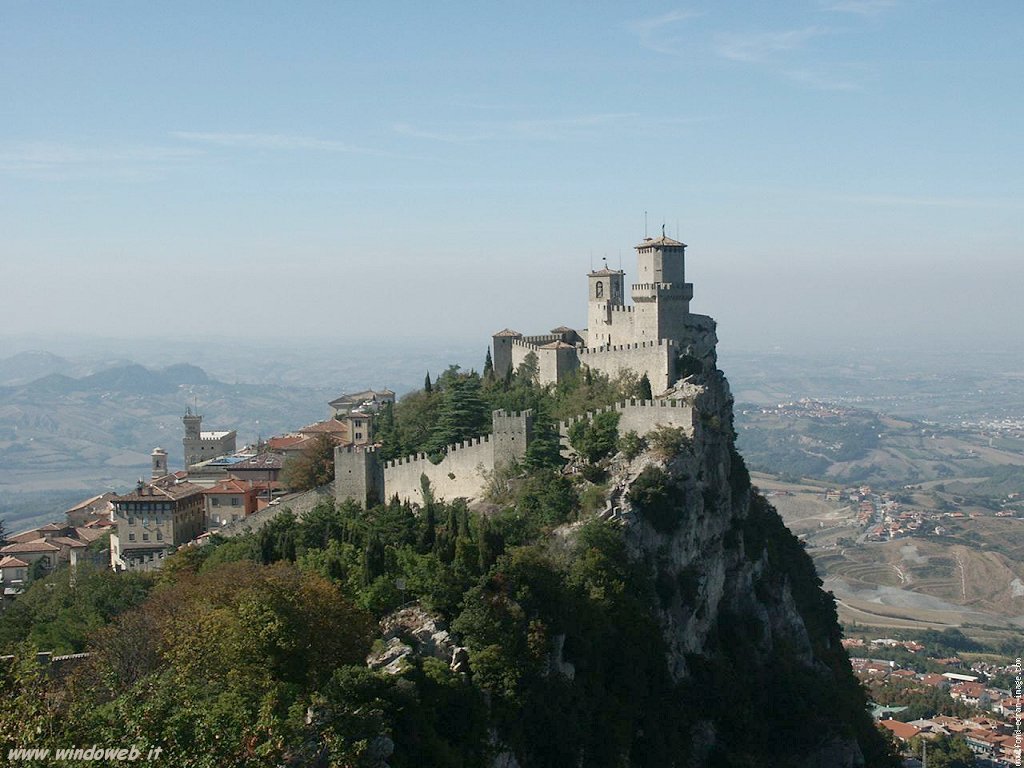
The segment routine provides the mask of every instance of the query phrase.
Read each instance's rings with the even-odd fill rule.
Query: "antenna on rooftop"
[[[665,236],[665,224],[663,220],[662,227],[662,237],[664,240]]]
[[[644,214],[644,238],[646,239],[648,236],[648,213],[645,209]]]

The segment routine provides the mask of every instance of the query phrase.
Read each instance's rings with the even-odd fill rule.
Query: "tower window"
[[[604,290],[603,281],[597,281],[595,288],[595,298],[602,298],[604,294]]]

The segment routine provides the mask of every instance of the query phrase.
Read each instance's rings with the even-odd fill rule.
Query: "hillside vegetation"
[[[425,482],[421,504],[324,504],[298,518],[285,511],[257,532],[178,551],[156,577],[81,574],[72,587],[66,570],[36,582],[0,620],[0,643],[16,658],[1,680],[0,752],[12,746],[111,743],[165,748],[165,758],[180,766],[482,766],[496,764],[532,766],[801,766],[811,756],[835,765],[895,765],[864,711],[866,701],[841,647],[833,602],[821,589],[809,558],[766,501],[752,494],[743,461],[733,449],[728,417],[709,416],[700,442],[670,429],[643,440],[596,419],[571,438],[582,455],[566,473],[553,432],[554,418],[626,396],[638,382],[583,374],[556,388],[540,388],[528,366],[504,380],[451,369],[388,413],[381,432],[386,451],[438,450],[460,431],[478,428],[488,408],[535,409],[539,435],[523,463],[495,478],[483,504],[437,500]],[[51,681],[30,659],[36,649],[93,652],[68,675]],[[606,498],[620,498],[635,519],[628,537],[623,522],[605,521]],[[413,607],[428,625],[400,624]],[[725,407],[717,378],[714,405]],[[624,496],[609,486],[629,480]]]

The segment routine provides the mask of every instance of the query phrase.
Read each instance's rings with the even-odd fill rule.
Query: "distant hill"
[[[870,410],[809,400],[776,406],[738,405],[736,409],[737,445],[753,469],[793,478],[806,477],[851,484],[866,483],[889,487],[946,479],[990,477],[1002,466],[1024,466],[1024,453],[998,448],[980,432],[880,414]]]
[[[30,382],[0,387],[0,491],[0,518],[8,517],[8,527],[20,511],[13,506],[26,495],[49,491],[64,496],[81,490],[82,495],[129,483],[148,473],[150,452],[158,445],[169,451],[172,467],[181,467],[182,416],[187,407],[199,406],[205,429],[237,429],[240,446],[259,437],[288,431],[325,417],[328,413],[327,403],[338,391],[298,386],[230,384],[211,378],[203,369],[186,363],[155,369],[129,362],[77,377],[53,371]],[[32,511],[39,508],[37,496],[33,496]]]
[[[64,358],[45,351],[25,351],[6,358],[0,358],[0,386],[23,384],[55,373],[65,373],[72,370],[74,366],[71,362]]]

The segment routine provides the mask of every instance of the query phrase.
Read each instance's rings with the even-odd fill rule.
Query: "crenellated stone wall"
[[[435,464],[423,453],[389,461],[381,461],[377,452],[371,448],[338,447],[335,451],[335,492],[337,501],[352,499],[365,504],[387,500],[396,495],[404,501],[421,502],[422,476],[428,477],[435,497],[449,499],[478,497],[485,486],[487,476],[498,467],[523,458],[533,434],[533,411],[507,412],[499,410],[492,413],[492,434],[450,445],[441,461]]]

